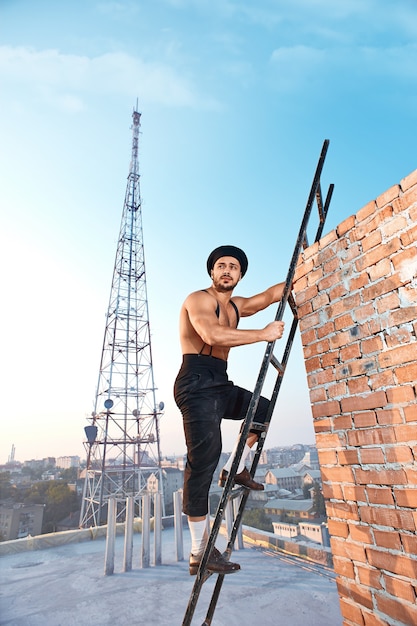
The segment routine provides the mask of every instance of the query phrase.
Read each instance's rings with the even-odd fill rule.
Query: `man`
[[[191,293],[186,299],[180,312],[180,337],[183,359],[174,387],[175,400],[182,413],[187,450],[187,460],[184,476],[183,511],[188,517],[192,543],[189,567],[191,574],[196,574],[208,540],[207,531],[208,495],[210,486],[221,452],[221,419],[241,419],[245,417],[252,393],[233,384],[227,377],[227,359],[231,347],[264,341],[269,342],[282,338],[284,324],[280,321],[273,321],[264,328],[256,330],[237,329],[239,318],[253,315],[281,299],[285,283],[276,284],[260,294],[248,298],[232,296],[233,290],[247,271],[248,261],[245,253],[239,248],[228,245],[216,248],[208,257],[207,270],[213,282],[209,288]],[[234,482],[250,489],[263,489],[263,486],[253,480],[245,466],[245,460],[251,448],[258,439],[259,433],[250,431]],[[226,574],[240,570],[239,564],[228,562],[217,549],[213,548],[206,567],[211,572]],[[254,422],[265,422],[269,401],[261,396]],[[234,457],[235,448],[221,474],[221,485],[225,482]]]

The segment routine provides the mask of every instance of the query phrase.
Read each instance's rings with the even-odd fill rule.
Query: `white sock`
[[[191,540],[192,543],[191,548],[191,552],[195,557],[203,553],[208,540],[207,527],[207,523],[206,519],[201,521],[192,521],[188,520],[189,530],[190,528]]]
[[[242,472],[245,467],[245,462],[250,452],[251,449],[246,443],[239,463],[238,468],[236,472],[238,474]],[[225,465],[223,469],[229,472],[235,456],[236,451],[238,446],[238,442],[237,442],[233,451],[230,455],[228,460]]]

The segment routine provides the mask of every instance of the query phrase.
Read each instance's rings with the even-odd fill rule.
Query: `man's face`
[[[213,284],[218,291],[226,292],[234,289],[241,277],[241,269],[239,261],[235,258],[226,256],[218,259],[214,265],[211,274]]]

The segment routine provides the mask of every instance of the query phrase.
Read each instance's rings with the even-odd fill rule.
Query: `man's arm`
[[[267,289],[265,291],[251,297],[246,298],[238,296],[232,298],[235,303],[238,307],[239,311],[241,317],[245,317],[250,316],[266,308],[272,304],[280,301],[285,287],[285,282],[283,282],[278,284],[274,285]]]
[[[201,292],[195,292],[188,297],[184,304],[190,323],[195,331],[207,345],[230,348],[235,346],[251,344],[261,341],[273,341],[282,337],[284,324],[281,322],[272,322],[262,329],[238,329],[225,325],[221,325],[215,313],[215,306],[213,306],[212,298]]]

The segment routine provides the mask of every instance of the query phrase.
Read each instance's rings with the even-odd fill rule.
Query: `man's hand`
[[[271,342],[281,338],[283,334],[285,324],[281,321],[275,321],[268,324],[263,330],[265,334],[264,341]]]

